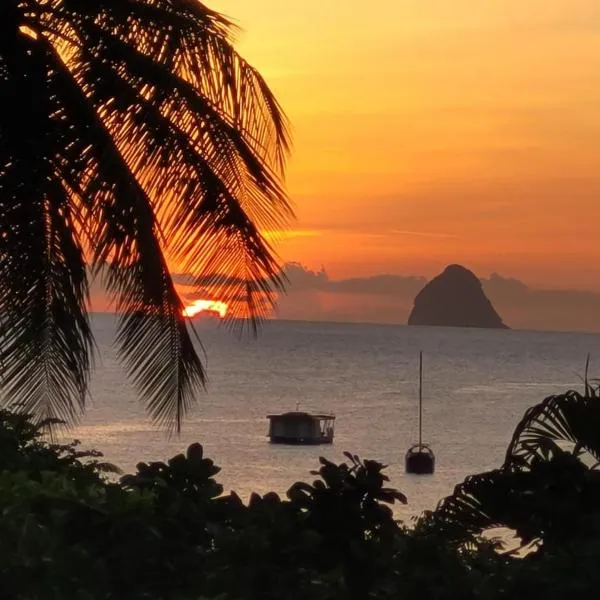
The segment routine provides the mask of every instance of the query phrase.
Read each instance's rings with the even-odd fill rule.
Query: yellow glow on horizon
[[[199,299],[184,308],[183,315],[186,317],[192,317],[203,312],[215,312],[219,314],[220,318],[224,318],[226,316],[228,309],[227,303],[219,301]]]

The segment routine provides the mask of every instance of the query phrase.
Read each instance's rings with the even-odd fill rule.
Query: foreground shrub
[[[407,502],[405,495],[389,486],[384,465],[346,453],[346,462],[336,464],[322,458],[313,482],[296,482],[283,498],[276,494],[252,495],[246,505],[234,492],[226,496],[215,478],[220,470],[197,443],[166,462],[139,463],[135,472],[116,480],[114,467],[101,461],[101,453],[81,451],[78,443],[55,445],[43,438],[43,425],[35,425],[29,418],[0,411],[0,596],[17,600],[125,599],[214,600],[516,600],[542,596],[547,599],[589,596],[600,584],[600,574],[595,565],[600,549],[600,518],[594,465],[580,458],[593,447],[589,441],[573,443],[572,449],[540,439],[536,451],[529,432],[541,431],[541,409],[527,412],[530,427],[519,426],[519,439],[527,439],[526,449],[513,442],[508,456],[522,456],[526,450],[533,457],[512,470],[505,469],[470,477],[435,512],[424,515],[411,529],[395,519],[390,505]],[[522,557],[500,552],[497,544],[478,535],[492,523],[512,527],[524,542],[538,542],[542,549]],[[543,406],[564,406],[559,398]],[[579,398],[570,396],[568,402],[580,402]]]

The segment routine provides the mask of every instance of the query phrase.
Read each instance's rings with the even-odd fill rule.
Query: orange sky
[[[341,277],[386,272],[433,276],[449,262],[461,262],[483,277],[493,271],[523,279],[531,285],[600,289],[600,244],[596,241],[600,218],[600,6],[599,0],[376,0],[367,3],[354,0],[305,0],[299,3],[276,0],[222,0],[207,4],[233,18],[243,29],[237,47],[264,74],[292,120],[295,147],[288,171],[288,189],[298,211],[297,231],[278,247],[284,260],[298,261],[314,269],[324,264],[332,276]]]

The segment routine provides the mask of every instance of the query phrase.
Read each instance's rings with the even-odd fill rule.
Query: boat
[[[419,441],[411,446],[406,453],[405,458],[405,469],[406,473],[419,475],[424,474],[433,474],[435,469],[435,456],[430,446],[422,442],[422,376],[423,370],[422,351],[419,354],[419,415],[418,419],[419,433]]]
[[[269,422],[269,430],[268,435],[271,443],[284,444],[305,445],[328,444],[333,443],[335,415],[331,414],[313,414],[296,410],[280,414],[267,415]]]
[[[405,469],[408,474],[433,474],[435,469],[435,456],[431,448],[428,444],[418,443],[410,447],[407,452],[405,458]]]

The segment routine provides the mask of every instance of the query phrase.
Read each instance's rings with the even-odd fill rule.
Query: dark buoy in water
[[[422,352],[420,352],[419,358],[419,442],[411,446],[408,450],[405,456],[405,471],[409,474],[433,474],[435,469],[435,456],[430,446],[422,442]]]

